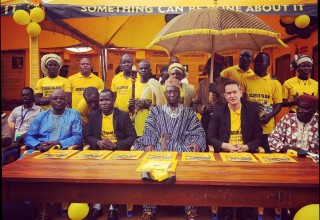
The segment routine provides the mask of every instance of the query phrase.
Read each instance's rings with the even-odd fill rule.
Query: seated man
[[[230,81],[226,82],[224,88],[224,96],[228,103],[216,106],[209,124],[207,137],[208,143],[214,147],[214,152],[228,151],[229,152],[249,152],[253,153],[256,152],[257,148],[261,143],[262,133],[262,126],[260,121],[259,112],[257,111],[249,105],[240,102],[242,94],[239,83],[231,79]]]
[[[277,124],[274,130],[270,134],[268,138],[269,144],[272,151],[281,152],[285,152],[289,149],[297,150],[302,149],[312,153],[319,154],[319,115],[316,113],[318,108],[318,98],[314,96],[304,94],[299,97],[297,104],[296,113],[289,113],[282,117],[280,121]]]
[[[227,104],[219,105],[214,107],[213,114],[208,126],[207,135],[207,142],[214,147],[214,152],[249,152],[253,153],[256,152],[257,148],[261,143],[262,139],[262,125],[260,121],[259,113],[253,106],[240,102],[242,94],[239,83],[231,79],[230,81],[226,82],[224,88],[224,96],[227,101]],[[252,219],[257,218],[252,208],[237,208],[237,219]],[[221,213],[222,219],[232,219],[233,212],[231,208],[223,208]]]
[[[90,145],[93,149],[100,150],[130,150],[130,149],[137,137],[136,132],[130,118],[129,113],[122,111],[117,108],[114,108],[115,96],[114,92],[108,89],[101,90],[99,97],[99,110],[91,112],[88,123],[87,129],[87,133],[85,137],[86,143]],[[101,204],[94,204],[88,219],[93,220],[98,218],[102,213]],[[108,220],[118,220],[117,210],[117,206],[113,205],[110,209],[108,216]]]
[[[32,122],[29,128],[25,138],[25,143],[28,148],[33,150],[37,149],[43,152],[48,150],[53,147],[57,145],[61,147],[61,149],[66,149],[73,145],[81,144],[82,136],[82,127],[81,118],[79,112],[75,110],[66,107],[68,104],[67,96],[65,92],[61,89],[57,89],[52,92],[50,99],[50,104],[52,108],[42,112],[37,115]],[[44,203],[42,215],[44,219],[45,218],[51,215],[50,210],[50,203]],[[67,207],[63,207],[62,214],[66,213]]]
[[[156,106],[151,110],[147,119],[146,120],[145,128],[142,136],[135,141],[134,146],[134,150],[155,151],[171,151],[182,152],[193,151],[195,152],[204,151],[206,147],[205,132],[201,125],[201,124],[193,110],[179,103],[180,97],[180,91],[181,85],[179,80],[171,76],[165,83],[165,96],[167,100],[167,105]],[[156,212],[156,205],[144,205],[142,218],[148,220],[152,219]],[[185,210],[188,220],[197,218],[197,207],[193,206],[186,206]],[[164,139],[166,141],[160,141]]]
[[[9,146],[12,142],[12,137],[8,123],[7,116],[7,114],[3,112],[2,113],[2,133],[1,131],[2,135],[2,148]]]
[[[16,142],[20,144],[24,144],[24,138],[28,129],[36,115],[40,113],[42,108],[39,106],[34,104],[34,100],[35,98],[33,89],[29,87],[25,87],[21,89],[21,100],[24,104],[15,108],[14,108],[10,115],[9,114],[8,122],[11,132],[14,138],[14,142]]]
[[[75,110],[66,107],[68,104],[66,93],[60,89],[56,89],[51,95],[50,100],[50,104],[53,108],[42,112],[35,117],[30,126],[25,138],[25,142],[26,146],[30,149],[37,149],[41,151],[45,151],[51,148],[56,145],[60,145],[62,149],[66,149],[70,146],[78,144],[81,144],[82,134],[82,127],[81,118],[79,112]]]

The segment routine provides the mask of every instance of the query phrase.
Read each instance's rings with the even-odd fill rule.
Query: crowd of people
[[[148,60],[139,61],[137,72],[134,68],[133,58],[128,54],[122,55],[117,73],[112,80],[110,89],[106,89],[102,79],[92,73],[92,66],[89,57],[82,58],[79,63],[79,72],[67,78],[58,75],[63,63],[61,57],[55,54],[47,54],[41,58],[41,69],[45,77],[39,79],[34,89],[27,87],[21,89],[21,98],[23,105],[16,107],[8,117],[2,113],[2,146],[7,146],[14,142],[19,150],[24,144],[28,149],[46,151],[53,147],[65,149],[73,145],[90,145],[90,149],[99,150],[134,150],[155,151],[200,152],[208,151],[208,145],[212,146],[215,152],[258,152],[258,147],[262,147],[265,153],[285,152],[289,149],[303,150],[319,154],[318,113],[318,82],[310,78],[313,62],[309,56],[303,55],[296,57],[295,64],[298,75],[286,81],[282,85],[267,72],[271,60],[267,53],[259,52],[254,59],[252,51],[244,50],[240,53],[239,64],[224,69],[223,58],[218,55],[214,56],[215,69],[213,83],[206,79],[199,84],[197,91],[188,81],[188,73],[176,56],[170,58],[169,65],[161,68],[161,79],[154,79]],[[156,216],[156,205],[143,205],[142,219],[149,220]],[[87,219],[96,219],[103,214],[100,204],[93,204]],[[197,206],[185,206],[186,219],[191,220],[198,218]],[[277,125],[274,118],[281,110],[282,106],[290,106],[290,113],[283,117]],[[117,219],[117,204],[112,204],[108,216],[109,220]],[[205,65],[204,73],[210,75],[211,57]],[[246,219],[249,215],[239,211],[238,219]],[[227,210],[224,219],[232,218]],[[254,70],[250,69],[250,63],[254,63]],[[209,98],[210,93],[214,94],[214,99]],[[201,114],[201,120],[196,116]]]

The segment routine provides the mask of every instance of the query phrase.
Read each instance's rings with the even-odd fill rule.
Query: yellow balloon
[[[45,13],[43,9],[39,7],[36,7],[32,9],[30,13],[30,16],[31,20],[38,23],[44,20],[45,16]]]
[[[18,10],[14,12],[13,17],[14,21],[18,24],[21,25],[25,25],[29,23],[30,21],[30,16],[27,11],[22,10]]]
[[[293,219],[294,220],[319,220],[319,204],[311,204],[306,206],[305,206],[298,210],[298,211],[295,215]]]
[[[89,205],[86,203],[71,203],[69,206],[68,211],[68,215],[71,220],[81,220],[85,218],[88,215],[89,211]]]
[[[302,15],[298,16],[295,20],[295,26],[299,28],[303,28],[307,27],[310,23],[310,17],[307,15]]]
[[[285,24],[291,24],[295,22],[296,16],[286,16],[282,15],[281,17],[280,15],[280,20]]]
[[[39,24],[35,22],[30,22],[27,26],[26,31],[27,29],[27,33],[33,37],[35,37],[39,35],[41,31],[41,28]]]

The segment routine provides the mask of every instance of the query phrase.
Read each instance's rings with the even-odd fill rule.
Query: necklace
[[[309,81],[309,77],[307,80],[305,80],[298,78],[298,83],[299,85],[302,81],[304,84],[304,85],[308,85],[306,84],[310,85],[312,83]]]
[[[167,105],[164,105],[163,108],[166,113],[172,118],[177,118],[180,114],[182,110],[182,105],[180,104],[179,103],[177,107],[173,109]]]

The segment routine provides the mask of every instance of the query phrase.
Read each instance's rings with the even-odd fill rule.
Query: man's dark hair
[[[23,87],[21,90],[21,94],[23,90],[30,90],[32,95],[34,95],[34,90],[32,88],[28,87]]]
[[[240,83],[237,81],[233,80],[229,80],[225,82],[224,85],[224,90],[225,92],[225,87],[228,85],[237,85],[240,90]]]
[[[89,95],[94,94],[96,94],[98,97],[99,95],[99,93],[97,88],[93,87],[88,87],[84,90],[83,95],[85,97]]]
[[[166,71],[168,71],[168,66],[162,66],[160,70],[160,73]]]
[[[103,93],[110,93],[113,99],[115,99],[115,94],[112,90],[108,89],[103,89],[100,93],[100,94]]]

